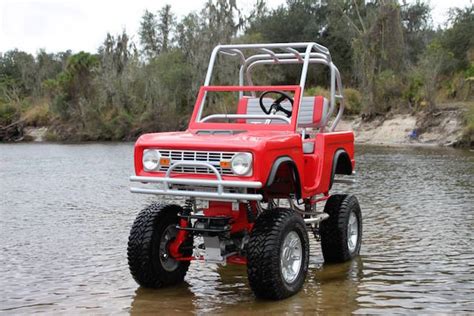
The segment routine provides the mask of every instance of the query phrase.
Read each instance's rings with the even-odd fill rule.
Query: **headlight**
[[[143,166],[145,171],[153,171],[157,169],[159,167],[160,161],[161,156],[158,150],[149,149],[145,149],[143,153],[143,159],[142,157]]]
[[[238,175],[248,175],[252,170],[252,154],[248,153],[238,153],[233,157],[231,163],[232,172]]]

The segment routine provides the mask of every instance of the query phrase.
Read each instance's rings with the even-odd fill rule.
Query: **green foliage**
[[[145,12],[140,23],[139,35],[140,41],[144,55],[148,57],[148,58],[152,58],[159,54],[160,49],[159,45],[159,41],[157,32],[158,24],[157,18],[155,14],[145,9]]]
[[[468,78],[474,78],[474,62],[471,62],[469,66],[465,71],[465,77]]]
[[[403,27],[403,31],[405,43],[405,58],[412,64],[416,64],[418,61],[426,46],[433,37],[434,35],[430,21],[431,20],[429,4],[418,0],[410,5],[406,4],[401,6],[401,18]]]
[[[419,71],[411,71],[407,77],[407,83],[403,92],[402,99],[407,101],[410,107],[410,108],[414,109],[418,108],[424,100],[424,91],[423,93],[424,83],[423,77]]]
[[[468,108],[464,116],[464,121],[465,127],[463,133],[463,137],[464,141],[467,145],[472,146],[474,143],[474,103],[471,102],[468,106]]]
[[[0,59],[0,83],[3,85],[8,87],[8,90],[16,90],[19,97],[24,97],[32,94],[35,89],[35,80],[36,68],[34,56],[24,52],[19,51],[17,49],[6,52]]]
[[[328,98],[330,97],[330,93],[329,90],[320,86],[318,86],[314,87],[306,88],[304,94],[306,96],[325,96],[323,97]]]
[[[345,90],[344,88],[345,106],[345,113],[350,114],[360,114],[360,113],[362,109],[362,97],[359,91],[355,89],[351,88],[346,88]]]
[[[385,113],[393,107],[397,107],[400,100],[402,96],[404,85],[402,81],[400,76],[396,75],[395,71],[389,70],[385,70],[377,75],[375,79],[375,89],[374,98],[375,102],[374,109],[377,114]]]
[[[469,62],[467,52],[474,47],[474,5],[472,5],[463,9],[453,9],[450,13],[450,19],[451,27],[447,28],[440,36],[440,44],[445,50],[449,50],[452,54],[455,64],[455,69],[460,70],[469,67]]]
[[[139,36],[143,54],[149,59],[155,58],[162,52],[167,52],[170,46],[171,37],[170,36],[172,31],[176,25],[175,17],[171,10],[171,5],[166,5],[155,14],[147,10],[146,9],[140,24]]]
[[[435,107],[437,93],[436,92],[443,73],[449,73],[453,67],[454,64],[453,59],[453,54],[447,50],[437,41],[433,41],[427,48],[423,54],[418,65],[419,71],[423,79],[424,94],[424,98],[427,102],[430,110]]]
[[[26,109],[24,113],[22,114],[22,118],[26,125],[38,127],[39,126],[48,126],[51,121],[51,113],[48,104],[45,100],[40,100],[40,103],[34,105]]]
[[[244,16],[234,0],[208,0],[201,10],[188,14],[177,21],[169,4],[155,12],[145,11],[140,24],[138,48],[125,31],[117,35],[108,34],[96,54],[81,52],[72,55],[70,51],[54,54],[39,51],[35,56],[14,49],[0,56],[0,122],[5,125],[21,118],[28,126],[50,125],[49,139],[62,140],[107,140],[132,139],[144,132],[159,131],[185,128],[199,88],[205,75],[211,51],[218,44],[241,43],[315,41],[328,47],[342,75],[344,85],[352,87],[345,90],[346,114],[383,114],[391,110],[419,110],[426,104],[432,109],[437,98],[468,100],[472,99],[472,84],[474,73],[473,7],[452,11],[449,25],[436,31],[431,26],[429,5],[421,0],[408,3],[394,0],[378,1],[359,1],[337,0],[331,1],[289,0],[278,8],[269,10],[264,0],[258,0],[248,16]],[[253,72],[254,84],[298,84],[301,66],[282,67],[277,64],[257,67]],[[238,59],[219,56],[216,61],[212,84],[237,84]],[[327,71],[318,69],[316,78],[313,64],[307,79],[305,95],[322,95],[329,98]],[[230,111],[228,96],[214,99],[214,106],[224,111]],[[467,126],[471,126],[471,116],[467,116]]]
[[[12,104],[4,103],[0,103],[0,126],[7,126],[19,120],[20,116],[20,112],[17,106],[16,106]]]
[[[345,114],[359,114],[361,110],[362,104],[362,98],[360,93],[358,90],[351,88],[344,88],[345,108]],[[310,87],[305,89],[304,96],[322,96],[329,99],[330,98],[330,94],[329,90],[325,88],[320,86]]]

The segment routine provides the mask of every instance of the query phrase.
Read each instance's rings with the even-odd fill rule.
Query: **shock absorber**
[[[246,204],[247,210],[247,219],[249,223],[254,223],[255,221],[255,215],[253,211],[253,209],[250,203],[251,202],[247,202]]]
[[[184,201],[183,211],[183,215],[187,215],[185,216],[191,215],[191,213],[195,210],[196,206],[196,200],[194,199],[186,199],[186,201]]]

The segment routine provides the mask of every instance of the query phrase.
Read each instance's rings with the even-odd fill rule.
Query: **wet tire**
[[[177,232],[176,227],[178,223],[178,212],[182,210],[180,206],[176,205],[170,205],[152,204],[140,212],[137,216],[132,226],[129,238],[127,251],[129,268],[132,275],[136,282],[141,286],[151,288],[159,288],[179,283],[183,281],[190,263],[189,261],[177,261],[170,258],[167,250],[167,246],[174,238]]]
[[[305,224],[301,216],[297,214],[291,209],[279,208],[262,213],[257,219],[251,233],[247,249],[247,268],[249,284],[255,295],[260,298],[277,300],[285,298],[295,294],[302,288],[308,271],[309,253],[309,242]],[[297,256],[291,257],[292,253],[300,253],[300,264],[295,263]],[[294,241],[293,248],[287,243],[289,239]],[[291,269],[287,268],[291,265]]]
[[[362,217],[360,207],[357,198],[352,195],[332,195],[326,203],[324,211],[329,214],[329,218],[320,224],[321,243],[322,251],[325,262],[330,263],[338,263],[350,260],[359,254],[361,246],[362,234]]]

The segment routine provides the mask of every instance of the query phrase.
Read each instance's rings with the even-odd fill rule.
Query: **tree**
[[[427,44],[430,42],[434,35],[430,18],[431,9],[426,3],[419,0],[410,4],[404,0],[400,11],[402,23],[405,45],[405,58],[410,61],[413,66],[417,62],[419,57],[425,49]]]
[[[159,35],[161,47],[160,52],[167,52],[169,48],[170,44],[171,33],[176,24],[175,17],[171,10],[171,5],[165,5],[158,13],[159,22],[157,26],[159,31]]]
[[[16,91],[17,97],[23,97],[32,94],[35,89],[36,83],[36,66],[34,56],[16,49],[15,50],[7,51],[0,59],[0,85],[3,81],[3,85],[7,87],[7,90]]]
[[[174,14],[172,13],[170,5],[165,5],[155,14],[147,10],[145,12],[142,18],[139,31],[140,43],[142,47],[142,52],[145,56],[149,60],[157,57],[160,53],[168,51],[169,48],[173,30],[176,24],[176,20]]]
[[[142,51],[145,56],[149,59],[156,57],[159,53],[160,49],[160,45],[158,35],[157,33],[158,23],[156,15],[147,10],[146,10],[142,18],[140,25],[139,33],[140,43],[142,47]]]
[[[423,87],[425,100],[428,102],[428,110],[432,110],[435,109],[436,103],[436,96],[437,88],[443,73],[448,72],[450,68],[452,69],[455,64],[454,54],[443,48],[439,41],[435,40],[430,44],[421,56],[418,67],[423,79]]]
[[[467,52],[474,47],[474,5],[472,5],[463,9],[455,9],[450,12],[450,17],[449,22],[452,24],[442,34],[440,40],[440,44],[447,50],[451,51],[455,59],[456,69],[464,69],[469,66],[469,62]]]
[[[38,97],[44,95],[43,86],[44,81],[52,78],[56,78],[59,73],[63,70],[63,64],[60,55],[56,55],[51,53],[48,53],[44,50],[40,50],[36,56],[36,63],[35,88],[34,95]]]
[[[403,35],[400,14],[400,7],[396,0],[383,0],[379,2],[369,3],[362,1],[353,0],[335,2],[335,8],[341,13],[341,18],[346,21],[348,26],[355,34],[352,43],[354,58],[354,70],[356,77],[360,80],[360,84],[363,91],[364,107],[363,111],[369,116],[386,111],[387,107],[384,100],[379,99],[377,93],[377,76],[386,74],[386,70],[392,71],[395,75],[400,74],[404,66],[403,59]]]
[[[97,56],[82,51],[71,56],[68,60],[66,68],[58,77],[57,83],[60,91],[55,100],[53,110],[59,114],[65,120],[80,122],[83,128],[87,125],[87,114],[89,110],[89,105],[93,104],[96,88],[93,83],[93,79],[95,75],[95,70],[99,62]]]

